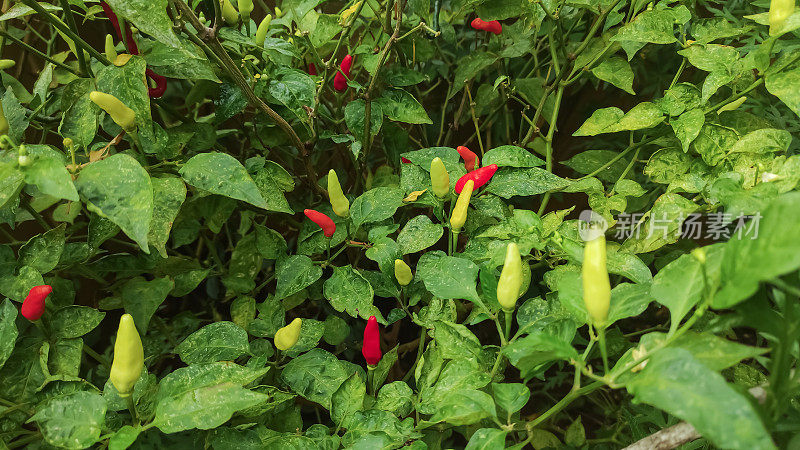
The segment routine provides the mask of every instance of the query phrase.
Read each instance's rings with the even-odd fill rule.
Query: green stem
[[[68,0],[60,0],[60,1],[66,22],[70,29],[76,34],[78,33],[77,26],[73,14],[71,10],[71,6]],[[87,64],[85,56],[83,51],[78,51],[76,56],[78,60],[80,71],[82,76],[91,75],[90,69]]]
[[[533,420],[528,423],[528,429],[533,428],[540,424],[569,405],[573,401],[582,396],[592,392],[598,389],[605,384],[601,381],[595,381],[595,382],[576,390],[571,391],[556,404]]]
[[[85,353],[94,359],[106,368],[110,369],[111,365],[107,359],[92,349],[88,345],[84,344],[82,348]]]
[[[34,10],[46,20],[65,34],[79,46],[84,48],[87,51],[95,58],[105,65],[110,65],[111,63],[105,56],[100,53],[70,29],[67,25],[47,11],[35,0],[22,0],[25,4]]]
[[[134,400],[133,401],[133,396],[132,394],[125,397],[125,398],[128,408],[132,416],[134,425],[138,425],[140,423]]]
[[[608,374],[609,370],[606,344],[605,335],[605,327],[598,327],[597,331],[599,348],[600,348],[602,359],[603,360],[604,374]]]
[[[2,30],[0,30],[0,36],[9,39],[16,44],[28,51],[62,69],[66,70],[79,77],[81,76],[80,72],[72,67],[69,66],[52,58],[48,55],[44,53],[22,41]]]

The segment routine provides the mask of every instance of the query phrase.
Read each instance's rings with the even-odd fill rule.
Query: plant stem
[[[605,335],[605,328],[604,326],[597,329],[598,342],[602,357],[604,370],[604,374],[608,374],[609,370],[606,344]]]

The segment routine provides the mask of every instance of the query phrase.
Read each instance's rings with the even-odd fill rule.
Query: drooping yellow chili
[[[239,20],[239,13],[233,5],[231,0],[220,0],[221,4],[221,12],[223,19],[227,24],[232,26],[238,24]]]
[[[255,42],[259,47],[263,47],[267,34],[271,21],[273,17],[271,14],[267,14],[265,18],[262,20],[257,29],[255,37]]]
[[[114,350],[113,362],[110,371],[109,379],[123,398],[130,396],[136,383],[139,378],[144,367],[144,357],[142,343],[131,314],[124,314],[120,320]]]
[[[398,282],[401,286],[405,286],[409,284],[413,279],[413,275],[410,267],[401,259],[395,259],[395,276]]]
[[[105,54],[107,59],[112,62],[115,61],[118,55],[115,48],[113,35],[109,34],[106,34],[105,39]]]
[[[0,59],[0,70],[5,70],[14,67],[16,62],[14,60],[10,59]]]
[[[135,116],[135,112],[121,101],[112,95],[97,91],[92,91],[89,96],[92,102],[93,102],[107,113],[112,119],[116,123],[126,132],[130,132],[136,130]]]
[[[239,12],[246,27],[250,27],[249,26],[250,15],[254,9],[253,0],[239,0],[238,3],[239,8]]]
[[[610,305],[611,288],[606,263],[606,243],[604,234],[601,235],[585,243],[582,268],[582,278],[584,302],[593,324],[598,327],[603,327],[607,319]]]
[[[430,174],[432,189],[435,195],[439,198],[443,198],[449,193],[450,183],[449,175],[441,158],[437,157],[432,160],[430,168]]]
[[[278,330],[275,335],[274,340],[275,347],[279,350],[284,351],[289,349],[295,345],[299,339],[301,329],[302,321],[300,318],[295,318],[290,324],[283,327]]]
[[[341,217],[348,217],[349,215],[350,202],[344,194],[336,173],[332,168],[328,174],[328,180],[327,182],[329,199],[333,210],[335,214]]]
[[[769,23],[770,27],[769,32],[771,36],[779,33],[783,27],[786,19],[794,13],[795,7],[795,0],[771,0],[769,12]]]
[[[522,262],[520,253],[516,243],[511,242],[507,246],[504,265],[500,277],[497,288],[497,298],[502,308],[506,311],[513,311],[515,308],[518,297],[519,298],[523,275],[522,272]]]
[[[474,180],[468,180],[461,191],[457,200],[451,216],[450,221],[452,232],[457,234],[466,222],[467,212],[474,186]]]

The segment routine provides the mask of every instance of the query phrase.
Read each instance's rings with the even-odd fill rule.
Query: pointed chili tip
[[[464,175],[456,182],[455,188],[455,192],[459,194],[468,180],[474,180],[474,189],[476,190],[489,182],[499,168],[496,164],[491,164],[491,165],[479,168]]]
[[[374,366],[378,364],[382,358],[382,354],[380,346],[380,332],[376,316],[370,316],[364,331],[364,337],[362,349],[362,354],[367,362],[368,366]]]
[[[45,299],[52,291],[52,287],[49,285],[40,285],[32,288],[23,302],[21,309],[21,314],[30,321],[36,321],[42,316],[45,310]]]
[[[324,236],[328,238],[332,237],[336,230],[336,226],[334,222],[330,217],[325,214],[315,210],[311,209],[305,209],[304,213],[310,220],[316,224],[322,229]]]

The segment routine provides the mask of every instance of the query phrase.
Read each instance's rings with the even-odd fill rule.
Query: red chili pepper
[[[347,81],[350,77],[350,72],[352,65],[352,55],[346,55],[343,59],[340,65],[340,70],[335,74],[334,81],[334,89],[341,92],[347,89]]]
[[[318,74],[314,63],[309,63],[308,66],[308,73],[313,76],[315,76]]]
[[[40,285],[32,288],[23,302],[21,309],[21,314],[30,321],[36,321],[42,316],[45,310],[45,299],[52,291],[52,287],[49,285]]]
[[[411,163],[411,161],[404,157],[401,157],[401,161],[403,164],[407,164]]]
[[[491,21],[485,21],[479,18],[475,18],[471,23],[472,28],[477,30],[490,32],[496,35],[502,34],[502,26],[499,21],[495,20]]]
[[[332,237],[335,232],[336,228],[335,224],[331,218],[323,213],[310,209],[305,209],[304,214],[313,222],[319,226],[322,230],[324,235],[329,238]]]
[[[455,186],[455,192],[460,194],[462,189],[468,180],[474,180],[474,189],[481,187],[490,181],[499,167],[495,164],[491,164],[491,165],[474,170],[462,176],[457,182]]]
[[[152,88],[148,86],[148,93],[150,98],[160,98],[166,90],[167,81],[166,77],[156,74],[152,69],[147,69],[145,73],[146,77],[154,81],[156,86]],[[100,1],[101,7],[113,26],[119,39],[122,40],[122,34],[118,19],[116,15],[111,8],[105,1]],[[132,55],[139,55],[138,47],[134,39],[127,23],[125,25],[125,41],[127,44],[128,52]]]
[[[479,166],[479,159],[477,155],[466,147],[464,146],[458,146],[456,149],[461,157],[465,162],[465,167],[467,171],[473,171],[478,164]]]
[[[362,348],[362,353],[366,361],[369,366],[374,366],[378,364],[382,357],[382,354],[380,346],[380,333],[378,324],[375,316],[370,316],[364,331],[364,338]]]

